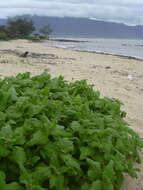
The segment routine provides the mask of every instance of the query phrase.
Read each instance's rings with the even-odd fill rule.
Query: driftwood
[[[21,57],[25,57],[24,58],[28,56],[33,58],[37,58],[50,59],[58,59],[59,57],[54,54],[46,53],[31,53],[27,51],[23,53],[16,50],[6,49],[2,50],[0,50],[0,54],[3,53],[1,54],[6,53],[13,54],[17,55]]]

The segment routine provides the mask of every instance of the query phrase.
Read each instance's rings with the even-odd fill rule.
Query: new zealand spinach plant
[[[99,93],[94,91],[92,85],[87,85],[85,80],[70,83],[64,80],[62,76],[51,79],[50,74],[44,73],[38,76],[30,77],[30,73],[19,74],[15,77],[7,77],[0,80],[0,190],[63,190],[66,186],[71,190],[119,190],[122,184],[125,172],[133,177],[137,177],[136,172],[139,170],[133,166],[134,162],[141,162],[139,152],[143,145],[143,141],[128,125],[124,120],[125,114],[120,108],[122,104],[119,100],[106,98],[100,98]]]

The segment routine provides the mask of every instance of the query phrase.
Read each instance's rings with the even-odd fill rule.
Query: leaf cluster
[[[73,83],[66,82],[62,76],[51,79],[50,74],[44,73],[38,76],[30,77],[30,73],[19,74],[15,77],[7,77],[0,80],[0,190],[62,190],[67,186],[72,190],[119,190],[123,181],[123,175],[126,173],[136,178],[138,169],[133,166],[133,161],[141,162],[139,152],[143,145],[143,141],[128,125],[124,120],[125,114],[120,108],[122,104],[119,100],[106,98],[100,98],[100,93],[94,91],[92,85],[87,85],[86,80],[77,81]]]
[[[6,33],[2,32],[0,32],[0,40],[9,40],[8,35],[7,37]]]

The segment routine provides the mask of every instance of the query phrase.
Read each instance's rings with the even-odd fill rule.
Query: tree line
[[[45,25],[37,31],[34,25],[34,22],[31,20],[24,18],[18,18],[14,20],[9,18],[6,25],[0,25],[0,38],[1,40],[16,39],[22,38],[23,39],[28,39],[35,40],[45,39],[49,39],[50,34],[53,32],[49,24]]]

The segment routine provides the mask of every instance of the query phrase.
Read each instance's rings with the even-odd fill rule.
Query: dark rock
[[[111,67],[110,66],[106,66],[105,69],[110,69]]]
[[[26,52],[20,55],[20,57],[22,57],[26,58],[29,52],[27,50]]]

